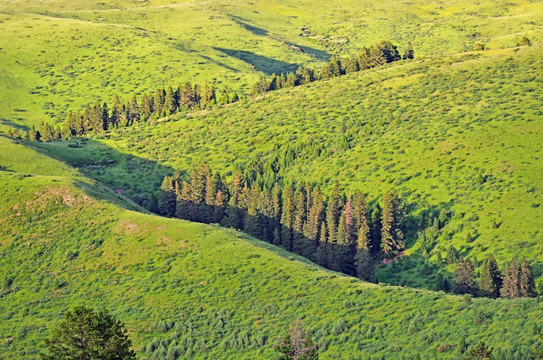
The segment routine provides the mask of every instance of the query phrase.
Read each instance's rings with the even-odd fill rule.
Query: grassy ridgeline
[[[0,357],[8,359],[35,358],[49,327],[61,321],[64,310],[77,304],[105,306],[126,323],[139,355],[146,359],[161,352],[176,351],[195,358],[271,358],[274,339],[296,318],[302,318],[321,347],[324,358],[413,358],[419,355],[421,359],[445,358],[458,359],[461,348],[472,346],[482,339],[495,348],[496,359],[525,359],[533,348],[541,345],[536,333],[543,310],[539,299],[521,299],[512,301],[465,298],[420,290],[374,285],[326,271],[270,245],[260,242],[234,231],[139,213],[126,209],[135,207],[115,194],[81,177],[63,165],[3,138],[1,161],[8,164],[0,173],[1,204],[0,219],[3,235],[0,240],[1,272],[2,276],[0,338],[13,338],[13,343],[0,345]],[[48,164],[49,171],[19,167],[20,161],[31,156]]]

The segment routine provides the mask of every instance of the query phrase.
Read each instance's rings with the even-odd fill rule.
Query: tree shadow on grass
[[[299,67],[298,64],[289,63],[273,59],[265,56],[259,55],[249,51],[228,49],[215,47],[214,49],[234,58],[241,60],[252,66],[254,69],[267,75],[294,72]]]
[[[97,140],[86,138],[75,138],[71,140],[49,143],[32,143],[33,149],[47,156],[63,162],[78,169],[84,175],[98,182],[98,188],[102,187],[102,195],[111,192],[117,194],[119,198],[125,198],[142,207],[148,208],[153,196],[158,193],[164,176],[171,175],[175,172],[171,167],[165,166],[153,161],[118,151]],[[86,192],[95,187],[84,182],[78,183]]]

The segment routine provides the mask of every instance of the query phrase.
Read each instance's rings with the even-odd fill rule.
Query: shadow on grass
[[[219,51],[227,55],[243,61],[247,63],[253,67],[257,71],[265,73],[266,75],[286,73],[295,71],[299,67],[298,64],[294,64],[285,62],[278,60],[272,59],[268,57],[256,54],[249,51],[228,49],[215,47],[214,49]]]
[[[47,156],[65,163],[70,166],[78,169],[81,173],[90,178],[97,181],[97,187],[101,187],[106,193],[110,192],[116,194],[116,198],[124,198],[143,208],[148,208],[153,197],[159,191],[163,177],[174,173],[173,169],[153,161],[118,151],[97,140],[86,138],[75,138],[71,140],[48,143],[28,143],[33,149]],[[79,185],[86,191],[90,190],[92,186],[81,181]]]

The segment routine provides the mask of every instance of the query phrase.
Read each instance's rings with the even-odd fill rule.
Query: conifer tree
[[[245,213],[244,226],[243,231],[248,234],[259,239],[263,239],[262,233],[262,229],[261,225],[260,216],[258,212],[258,200],[260,196],[260,189],[257,184],[253,184],[250,193],[248,204],[247,212]]]
[[[303,233],[303,229],[306,219],[306,198],[303,184],[298,184],[294,197],[294,208],[293,231],[293,251],[298,254],[304,254],[305,250],[305,243]]]
[[[502,281],[500,272],[499,271],[498,265],[493,255],[489,254],[485,260],[482,267],[478,285],[479,285],[479,295],[487,297],[497,298],[499,295]]]
[[[335,239],[335,243],[331,243],[332,247],[332,257],[330,261],[330,269],[337,271],[341,271],[347,274],[352,274],[352,260],[350,244],[350,237],[347,228],[345,212],[342,212],[337,229],[337,233]]]
[[[45,343],[47,350],[42,354],[41,358],[45,360],[71,360],[76,359],[109,360],[116,359],[131,360],[136,359],[135,353],[131,349],[132,345],[123,323],[115,318],[107,311],[94,312],[96,311],[82,307],[76,307],[73,310],[66,312],[64,321],[54,330],[50,338],[46,339]]]
[[[163,109],[165,101],[165,90],[161,89],[159,89],[155,92],[153,104],[154,112],[157,116],[161,116]]]
[[[372,281],[374,274],[374,269],[373,258],[369,251],[366,247],[362,247],[357,250],[354,261],[355,261],[356,275],[358,278],[367,281]]]
[[[330,62],[330,71],[331,77],[338,77],[342,75],[344,73],[342,65],[341,60],[338,56],[333,56]]]
[[[381,247],[386,255],[394,256],[404,251],[405,246],[403,233],[401,229],[401,223],[404,212],[403,206],[396,190],[392,190],[384,195],[383,200],[384,206],[382,216],[382,245]]]
[[[325,220],[321,225],[319,240],[318,245],[315,256],[315,261],[320,265],[327,268],[329,267],[328,258],[329,260],[329,247],[327,242],[328,238],[327,228]]]
[[[130,125],[134,123],[139,121],[140,119],[139,107],[136,96],[134,95],[128,107],[128,117],[129,123]]]
[[[176,197],[174,179],[172,176],[166,176],[163,181],[159,195],[158,200],[158,209],[160,214],[164,216],[171,217],[175,215],[176,209]]]
[[[164,103],[163,107],[166,112],[170,115],[175,113],[177,106],[175,98],[174,92],[171,86],[169,86],[166,90],[164,99]]]
[[[453,275],[453,279],[455,286],[455,292],[459,294],[466,294],[477,295],[477,288],[475,280],[474,269],[473,263],[467,258],[462,258],[458,263],[456,267],[455,271]]]
[[[108,130],[109,126],[110,119],[109,118],[109,110],[107,105],[104,101],[104,103],[102,106],[101,122],[101,126],[103,130]]]
[[[339,183],[335,182],[332,192],[328,200],[326,211],[326,217],[328,236],[329,236],[328,243],[332,244],[336,243],[335,238],[337,231],[337,225],[339,220],[340,214],[340,208],[339,187]]]
[[[110,128],[116,128],[119,126],[121,114],[125,111],[122,104],[118,95],[117,94],[114,98],[112,111],[110,119]]]
[[[520,297],[519,286],[519,273],[518,266],[515,259],[513,258],[509,266],[505,268],[502,287],[500,291],[500,296],[504,298],[512,299]]]
[[[272,199],[274,216],[273,215],[274,221],[274,238],[273,243],[276,245],[281,245],[281,214],[282,212],[281,189],[278,183],[275,183],[273,187]]]
[[[533,274],[530,266],[527,260],[523,258],[520,264],[519,285],[519,297],[536,297],[537,295]]]
[[[382,235],[381,217],[382,219],[382,210],[379,204],[376,204],[372,211],[371,215],[370,232],[370,243],[368,248],[372,256],[376,256],[381,250]]]
[[[487,360],[485,359],[491,360],[492,358],[493,348],[489,347],[482,341],[475,346],[469,349],[465,357],[464,356],[464,360]]]
[[[292,250],[292,230],[294,218],[294,196],[292,187],[289,183],[285,187],[283,194],[282,209],[281,223],[282,227],[281,236],[282,243],[281,244],[284,248],[288,250]]]
[[[313,190],[312,203],[308,217],[308,225],[306,235],[309,239],[315,242],[319,240],[321,225],[324,219],[324,211],[325,209],[322,195],[319,187],[316,187],[314,191]]]
[[[453,264],[457,262],[458,260],[458,252],[454,246],[452,245],[450,245],[447,250],[446,255],[446,259],[448,264]]]

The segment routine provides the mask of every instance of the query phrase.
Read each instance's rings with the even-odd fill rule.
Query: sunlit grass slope
[[[470,51],[475,43],[483,43],[492,49],[514,46],[525,35],[534,43],[542,42],[543,6],[539,1],[473,1],[456,0],[441,4],[429,1],[366,0],[362,2],[344,1],[249,1],[245,0],[169,1],[55,1],[11,0],[0,3],[0,64],[0,119],[9,124],[27,125],[38,124],[41,120],[62,121],[69,110],[78,110],[88,102],[109,101],[116,93],[127,99],[132,95],[189,81],[201,84],[205,81],[216,82],[220,90],[225,87],[246,93],[259,74],[288,71],[300,65],[320,64],[336,53],[347,54],[385,39],[393,41],[402,49],[411,41],[418,57]],[[307,28],[311,36],[301,38],[302,28]]]
[[[321,184],[328,188],[337,180],[347,191],[362,189],[373,201],[392,188],[397,188],[414,210],[412,216],[425,209],[439,212],[443,209],[451,212],[451,218],[437,240],[423,246],[417,237],[410,239],[409,254],[434,258],[440,251],[445,259],[445,250],[452,244],[464,255],[473,255],[481,263],[487,253],[493,253],[502,265],[514,256],[525,256],[533,264],[543,261],[543,240],[541,230],[543,186],[540,178],[543,168],[541,156],[543,83],[542,47],[533,46],[516,49],[499,50],[403,64],[288,90],[277,91],[262,97],[201,114],[125,129],[88,142],[74,141],[82,144],[80,148],[70,148],[74,142],[39,145],[49,153],[81,167],[91,176],[114,188],[126,188],[128,196],[149,196],[147,192],[160,186],[159,174],[176,170],[184,171],[204,160],[228,177],[238,165],[243,168],[256,159],[265,163],[276,157],[284,165],[280,175],[294,183],[302,180]],[[427,281],[419,272],[403,273],[394,268],[389,273],[403,274],[393,282],[416,286]],[[132,162],[140,164],[138,174],[123,160],[115,161],[119,154],[132,154]],[[537,278],[543,274],[538,265],[534,270]],[[150,180],[146,182],[135,181],[134,176]],[[100,166],[101,158],[113,160]],[[466,241],[469,232],[472,241]]]
[[[66,309],[79,304],[108,308],[126,324],[140,359],[165,359],[176,353],[181,358],[269,359],[274,357],[273,343],[295,318],[300,318],[312,332],[321,349],[322,359],[412,359],[459,358],[462,350],[482,340],[496,348],[496,359],[526,359],[533,349],[542,345],[536,333],[543,313],[541,299],[520,299],[512,301],[481,299],[476,300],[426,291],[369,284],[320,269],[275,247],[262,243],[236,232],[211,226],[158,217],[127,210],[132,206],[116,195],[80,176],[66,166],[2,138],[0,182],[0,271],[2,282],[0,293],[0,338],[12,340],[0,344],[0,357],[4,359],[36,359],[49,328],[60,322]],[[50,170],[19,165],[28,158],[39,158]]]

